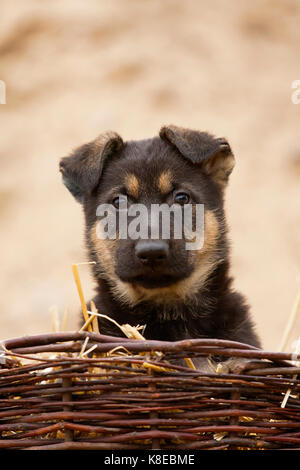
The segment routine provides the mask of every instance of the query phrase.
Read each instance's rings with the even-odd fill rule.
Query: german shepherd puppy
[[[118,134],[109,132],[78,148],[69,156],[62,159],[60,165],[64,183],[75,198],[82,204],[85,216],[86,240],[90,260],[94,262],[93,272],[97,285],[97,295],[93,299],[99,312],[109,316],[121,324],[146,325],[144,332],[146,338],[172,341],[190,338],[214,338],[234,340],[259,347],[260,343],[249,315],[249,309],[242,295],[233,290],[230,272],[229,246],[224,211],[224,194],[229,176],[234,166],[234,157],[229,144],[224,138],[217,138],[207,133],[170,125],[160,129],[159,136],[145,140],[124,142]],[[186,238],[176,239],[172,236],[168,239],[134,239],[118,237],[118,229],[116,239],[106,239],[98,236],[97,227],[98,222],[97,209],[100,204],[109,204],[117,210],[126,195],[128,205],[140,203],[150,209],[151,204],[176,204],[180,206],[204,204],[204,242],[202,248],[195,250],[186,250]],[[101,319],[101,333],[120,336],[120,331],[110,323]]]

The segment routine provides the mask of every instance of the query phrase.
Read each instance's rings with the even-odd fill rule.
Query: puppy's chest
[[[182,317],[178,311],[163,311],[162,307],[139,306],[139,311],[131,312],[133,311],[120,308],[107,309],[102,307],[98,309],[120,324],[129,324],[133,326],[140,326],[144,328],[140,330],[146,339],[170,341],[177,341],[192,338],[213,337],[213,327],[210,315],[205,316],[202,319],[200,315],[196,318],[189,314],[188,310],[181,311]],[[99,326],[102,334],[117,336],[124,336],[119,328],[109,321],[100,319]]]

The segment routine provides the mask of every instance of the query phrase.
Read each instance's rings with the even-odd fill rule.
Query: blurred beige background
[[[291,83],[300,77],[300,3],[296,0],[212,0],[208,2],[193,0],[105,0],[68,1],[54,0],[13,2],[2,0],[0,20],[0,77],[7,85],[6,105],[0,105],[0,220],[1,224],[0,317],[0,338],[51,331],[50,307],[56,304],[61,315],[68,305],[70,312],[68,330],[75,326],[79,302],[71,271],[71,263],[86,260],[83,242],[83,220],[81,209],[61,183],[57,162],[72,149],[108,129],[116,130],[126,139],[150,137],[157,133],[161,125],[170,123],[209,131],[228,138],[238,160],[227,194],[228,221],[231,229],[233,268],[236,286],[247,295],[266,349],[277,349],[299,286],[300,270],[300,106],[291,102]],[[81,274],[87,299],[93,288],[87,268],[82,266]],[[300,320],[292,335],[300,336]]]

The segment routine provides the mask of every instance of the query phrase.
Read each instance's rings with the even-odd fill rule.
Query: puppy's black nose
[[[169,251],[169,247],[167,242],[162,240],[149,240],[145,241],[141,240],[136,243],[135,249],[135,253],[141,262],[145,264],[152,264],[161,262],[165,260],[168,256]]]

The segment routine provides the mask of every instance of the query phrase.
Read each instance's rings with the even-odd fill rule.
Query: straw
[[[87,322],[89,318],[83,292],[79,274],[78,269],[78,265],[76,264],[72,264],[72,269],[75,281],[79,296],[81,304],[83,314],[85,322]],[[88,331],[92,332],[92,328],[90,324],[88,326]],[[87,263],[77,263],[80,264],[89,264]]]
[[[96,316],[94,313],[93,316],[92,314],[80,329],[79,331],[83,331],[86,330],[96,317]]]
[[[284,351],[286,347],[293,327],[295,323],[300,306],[300,288],[299,291],[294,303],[290,316],[283,335],[279,348],[279,351],[282,352]]]
[[[58,332],[60,331],[60,327],[59,316],[57,306],[53,305],[55,306],[50,307],[49,311],[51,316],[51,320],[52,330],[54,332]]]
[[[95,316],[94,314],[92,317],[92,323],[93,331],[96,333],[100,334],[99,327],[99,325],[96,314]],[[98,313],[98,311],[96,307],[94,302],[92,300],[90,303],[90,308],[92,312],[97,313]]]
[[[292,389],[290,387],[287,391],[281,404],[281,408],[285,408],[286,405],[291,393]],[[295,354],[299,354],[300,352],[300,337],[296,343],[295,351]],[[300,365],[300,361],[295,361],[295,366],[299,366]],[[293,380],[296,380],[298,374],[294,374],[293,376]]]
[[[66,328],[69,315],[69,310],[67,307],[64,312],[64,313],[61,325],[61,329],[62,331],[66,331],[67,328]]]

